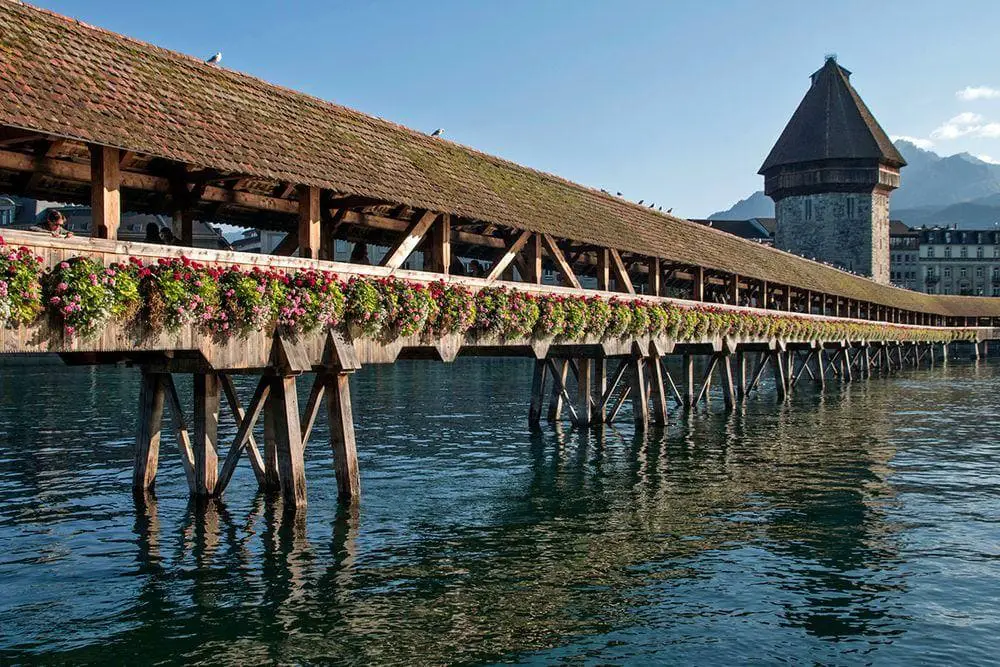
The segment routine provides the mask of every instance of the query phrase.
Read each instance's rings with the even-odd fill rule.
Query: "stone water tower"
[[[776,211],[775,246],[802,256],[828,262],[885,283],[889,283],[889,195],[900,183],[900,169],[906,163],[851,84],[849,71],[838,65],[835,57],[829,56],[821,69],[811,75],[811,86],[758,172],[765,177],[765,194],[774,199]]]

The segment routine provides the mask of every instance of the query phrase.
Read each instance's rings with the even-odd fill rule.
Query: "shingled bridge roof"
[[[123,149],[210,169],[318,187],[613,248],[897,308],[949,315],[1000,316],[1000,300],[924,295],[887,286],[606,195],[602,192],[251,77],[11,0],[0,0],[0,124]]]

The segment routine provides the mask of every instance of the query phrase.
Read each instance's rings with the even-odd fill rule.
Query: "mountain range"
[[[992,228],[1000,222],[1000,164],[990,163],[966,152],[944,157],[904,140],[896,140],[895,145],[909,164],[902,170],[901,187],[893,193],[890,201],[892,218],[901,220],[911,227],[956,225],[961,228],[974,229]],[[726,210],[714,213],[708,218],[720,220],[775,216],[773,202],[760,190]]]

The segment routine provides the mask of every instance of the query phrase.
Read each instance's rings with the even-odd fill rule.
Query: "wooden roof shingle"
[[[0,0],[0,124],[119,148],[210,169],[323,188],[613,248],[831,294],[910,310],[954,314],[1000,315],[1000,300],[963,301],[899,290],[842,271],[639,206],[554,176],[279,86],[11,0]]]

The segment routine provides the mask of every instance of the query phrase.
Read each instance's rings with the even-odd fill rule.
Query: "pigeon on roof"
[[[222,52],[218,52],[206,60],[206,64],[215,65],[220,63],[222,59]]]
[[[431,133],[432,138],[433,137],[439,137],[443,135],[444,134],[444,130],[443,128],[439,128],[435,130]]]

